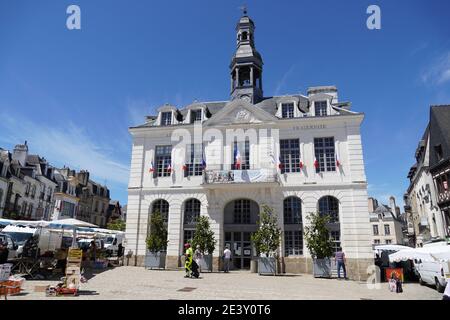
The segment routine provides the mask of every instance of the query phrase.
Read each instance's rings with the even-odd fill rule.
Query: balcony
[[[209,185],[232,184],[244,184],[267,183],[278,183],[278,176],[276,170],[264,169],[251,169],[247,170],[206,170],[205,172],[203,185]]]
[[[446,190],[438,194],[438,203],[440,204],[450,201],[450,191],[448,190]]]

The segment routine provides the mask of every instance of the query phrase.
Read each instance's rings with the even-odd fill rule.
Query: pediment
[[[219,125],[242,124],[255,124],[273,122],[277,120],[277,118],[258,107],[255,106],[250,103],[243,100],[234,100],[224,106],[223,109],[218,112],[211,118],[205,122],[205,125],[210,126]]]

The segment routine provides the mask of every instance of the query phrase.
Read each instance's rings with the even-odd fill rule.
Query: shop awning
[[[435,261],[446,262],[450,261],[450,246],[431,246],[433,247],[413,248],[405,250],[401,250],[395,253],[389,255],[390,262],[398,262],[417,259],[417,260],[428,261]]]

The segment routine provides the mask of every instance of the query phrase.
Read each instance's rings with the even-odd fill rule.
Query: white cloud
[[[441,85],[445,83],[450,80],[450,52],[448,52],[435,60],[433,64],[428,67],[422,74],[422,80],[425,84],[432,85]]]
[[[85,169],[90,172],[92,179],[96,180],[101,183],[105,182],[110,183],[111,182],[123,185],[127,185],[129,174],[129,170],[128,166],[114,158],[114,147],[106,143],[100,144],[92,139],[86,132],[84,128],[77,126],[70,122],[63,121],[59,124],[52,126],[48,126],[30,121],[22,118],[16,119],[4,113],[0,115],[0,128],[2,132],[0,141],[12,144],[22,142],[27,139],[31,154],[38,154],[46,158],[50,163],[56,166],[61,166],[65,165],[78,170]]]
[[[297,65],[294,64],[286,71],[282,78],[277,84],[277,86],[275,92],[275,96],[276,96],[280,95],[281,91],[281,90],[285,85],[288,78],[292,73]]]

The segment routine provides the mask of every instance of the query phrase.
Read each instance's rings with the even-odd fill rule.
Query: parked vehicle
[[[95,241],[96,246],[98,250],[104,249],[104,241],[100,239],[86,238],[80,238],[82,239],[78,239],[77,242],[79,249],[86,250],[88,249],[92,241]]]
[[[121,244],[123,248],[124,236],[126,235],[123,233],[118,233],[116,234],[112,234],[108,235],[104,238],[105,244],[104,246],[108,255],[113,256],[117,255],[119,250],[119,245]]]
[[[17,243],[16,245],[13,238],[9,235],[4,233],[0,233],[0,239],[3,243],[7,243],[7,247],[9,251],[8,256],[8,260],[11,260],[16,258],[17,257],[17,253],[16,252],[18,248],[18,247]]]
[[[449,273],[449,269],[448,264],[437,261],[423,261],[420,259],[414,259],[414,265],[419,275],[419,281],[421,285],[427,284],[435,286],[437,291],[442,293],[445,289],[447,282],[446,276],[445,275]]]
[[[37,228],[27,226],[13,225],[7,225],[2,231],[2,233],[8,234],[14,241],[14,242],[18,247],[16,251],[16,257],[18,258],[22,256],[23,250],[24,247],[27,242],[28,241],[32,239],[37,233],[38,232]]]

